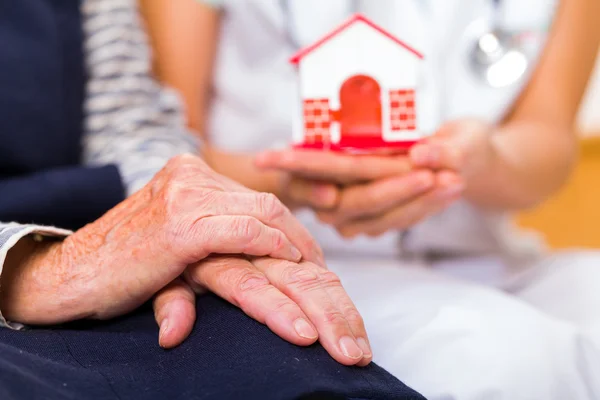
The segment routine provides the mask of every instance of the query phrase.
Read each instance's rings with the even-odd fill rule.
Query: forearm
[[[207,109],[210,99],[213,65],[217,50],[218,36],[221,14],[220,8],[222,1],[216,0],[142,0],[140,4],[146,21],[154,52],[154,72],[164,84],[177,90],[185,102],[188,126],[195,132],[203,133]]]
[[[226,152],[207,145],[203,150],[203,158],[215,171],[234,180],[251,189],[261,192],[273,193],[284,201],[284,194],[281,190],[282,186],[281,183],[284,177],[280,172],[268,172],[261,170],[254,165],[254,155],[250,154]]]
[[[85,104],[86,119],[83,146],[83,163],[93,166],[115,165],[119,170],[128,196],[145,185],[172,157],[184,153],[196,153],[199,142],[187,129],[182,105],[174,92],[163,87],[154,79],[151,69],[151,52],[135,2],[115,2],[103,7],[88,6],[83,9],[84,20],[86,60],[88,72],[87,98]],[[120,16],[109,24],[99,24],[98,20],[109,21],[115,15]],[[129,38],[114,45],[114,38],[124,36]]]
[[[577,140],[573,130],[566,126],[555,125],[539,120],[513,120],[501,126],[492,138],[493,156],[485,168],[470,179],[467,187],[466,196],[472,202],[482,207],[503,210],[514,210],[532,207],[554,193],[565,183],[575,163],[577,154]]]
[[[600,26],[595,19],[600,12],[600,2],[596,0],[562,0],[543,54],[532,78],[499,132],[494,138],[495,159],[491,166],[471,185],[468,195],[471,200],[484,206],[505,209],[517,209],[534,205],[553,193],[563,184],[572,168],[577,154],[577,139],[573,129],[581,100],[594,66],[600,40]]]

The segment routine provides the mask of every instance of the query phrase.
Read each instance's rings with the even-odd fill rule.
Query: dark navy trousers
[[[274,335],[264,326],[251,320],[236,308],[213,296],[203,296],[198,301],[198,320],[190,338],[181,346],[169,351],[161,349],[157,344],[158,330],[149,305],[127,317],[107,322],[80,322],[55,329],[31,330],[21,332],[0,330],[0,400],[42,399],[47,400],[123,400],[127,399],[146,400],[195,400],[241,400],[256,399],[267,400],[308,399],[390,399],[421,400],[424,399],[375,364],[365,368],[340,366],[318,345],[307,348],[301,348],[288,343]]]

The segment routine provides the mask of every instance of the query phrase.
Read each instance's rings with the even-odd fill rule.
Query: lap
[[[532,265],[520,276],[507,286],[507,290],[546,314],[560,320],[569,322],[586,332],[593,333],[595,337],[600,335],[600,252],[593,251],[559,252],[545,257]],[[600,347],[600,336],[598,342]]]
[[[42,398],[50,400],[67,399],[255,399],[347,398],[364,399],[423,399],[376,365],[365,368],[350,368],[341,366],[331,359],[321,347],[299,348],[276,337],[266,327],[251,320],[237,309],[212,296],[205,296],[198,300],[198,320],[192,336],[181,346],[171,351],[161,350],[157,344],[157,328],[150,309],[145,309],[119,320],[102,323],[83,322],[51,330],[34,330],[19,332],[0,330],[0,399],[29,399]]]
[[[430,399],[472,399],[489,397],[492,392],[499,399],[527,399],[534,398],[557,399],[570,398],[591,399],[590,394],[600,395],[600,387],[587,377],[600,374],[600,350],[589,337],[584,337],[577,326],[547,313],[525,300],[496,288],[443,274],[424,264],[404,264],[391,260],[330,260],[330,265],[340,276],[346,288],[364,317],[374,353],[375,361]]]

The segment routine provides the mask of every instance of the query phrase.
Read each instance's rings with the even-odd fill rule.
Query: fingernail
[[[302,253],[295,247],[293,245],[291,249],[292,255],[292,256],[294,259],[299,261],[302,257]]]
[[[367,341],[363,338],[357,338],[357,343],[360,348],[363,352],[363,354],[365,358],[371,358],[372,356],[372,351]]]
[[[364,353],[363,352],[358,345],[350,336],[345,336],[340,339],[339,343],[342,353],[346,356],[353,359],[358,359],[363,358]]]
[[[163,338],[169,331],[169,319],[167,318],[165,318],[161,324],[160,326],[159,337],[159,343],[162,347]]]
[[[303,318],[298,318],[294,323],[294,328],[299,336],[308,339],[316,339],[318,336],[318,334],[314,328]]]

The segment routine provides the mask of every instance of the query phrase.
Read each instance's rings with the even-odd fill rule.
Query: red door
[[[347,79],[342,86],[340,90],[340,105],[339,120],[341,127],[341,136],[340,145],[343,147],[375,147],[379,146],[383,143],[382,136],[382,121],[381,90],[380,86],[376,80],[366,75],[356,75]]]

